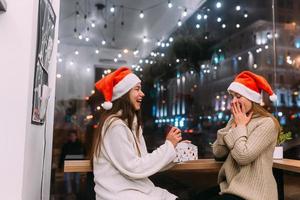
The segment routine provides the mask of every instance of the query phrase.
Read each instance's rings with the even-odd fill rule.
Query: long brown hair
[[[124,121],[127,125],[130,130],[135,130],[138,139],[140,134],[139,130],[141,126],[141,115],[140,110],[136,111],[130,101],[129,94],[129,92],[128,92],[120,98],[114,101],[113,100],[113,105],[112,109],[108,110],[101,109],[100,114],[98,126],[94,133],[93,143],[91,153],[90,151],[90,156],[91,164],[93,164],[93,160],[94,156],[99,157],[100,155],[101,146],[102,142],[102,139],[108,128],[112,123],[114,121],[118,119],[120,119]],[[105,130],[103,130],[103,127],[106,120],[113,115],[115,115],[115,119],[111,120],[109,124],[107,125]],[[137,123],[136,127],[132,127],[134,126],[133,122],[135,115],[137,118]],[[121,111],[120,114],[117,112]]]
[[[260,105],[258,104],[253,102],[252,104],[252,108],[253,114],[258,114],[259,116],[270,117],[271,117],[274,122],[274,123],[277,131],[278,137],[281,130],[281,127],[277,119],[270,113]]]

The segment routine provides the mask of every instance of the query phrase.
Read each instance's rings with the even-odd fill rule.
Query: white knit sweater
[[[213,153],[218,158],[227,157],[222,167],[219,172],[218,183],[220,184],[221,194],[226,193],[237,195],[247,200],[278,200],[276,183],[272,173],[273,157],[272,158],[277,139],[277,132],[272,118],[268,117],[253,117],[247,126],[240,126],[231,129],[232,120],[230,120],[226,127],[218,131],[216,140],[213,145]]]
[[[175,149],[171,142],[167,141],[157,149],[151,153],[148,153],[142,133],[140,130],[140,137],[136,138],[136,134],[130,130],[123,120],[118,119],[113,121],[104,135],[99,158],[94,157],[94,175],[96,198],[98,200],[172,200],[176,199],[176,196],[161,188],[155,186],[148,178],[150,176],[158,172],[169,165],[175,159],[176,155]],[[136,139],[141,153],[141,157],[138,156],[138,152],[135,140]],[[103,128],[105,130],[109,120],[108,118]]]

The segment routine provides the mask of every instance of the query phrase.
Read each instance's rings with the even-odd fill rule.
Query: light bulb
[[[197,20],[201,20],[202,19],[202,15],[201,14],[197,14]]]
[[[143,40],[144,43],[147,42],[147,37],[145,36],[144,35]]]
[[[113,13],[115,12],[115,6],[113,6],[110,8],[110,12]]]
[[[168,8],[172,8],[173,6],[173,5],[170,0],[168,2]]]
[[[187,10],[186,8],[182,14],[183,17],[187,16]]]
[[[217,8],[221,8],[222,7],[222,3],[221,2],[217,2],[216,5]]]
[[[179,19],[177,25],[180,27],[182,25],[182,21],[180,20]]]
[[[144,14],[143,11],[140,11],[139,17],[142,18],[144,18]]]

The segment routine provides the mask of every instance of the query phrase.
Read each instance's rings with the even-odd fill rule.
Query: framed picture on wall
[[[48,74],[41,64],[39,60],[38,63],[36,67],[35,77],[34,82],[33,99],[32,119],[32,123],[37,124],[43,124],[45,119],[43,115],[42,114],[43,109],[42,106],[42,98],[45,87],[46,86],[48,85]]]
[[[56,16],[49,0],[40,0],[39,3],[39,12],[38,27],[38,31],[37,52],[37,58],[41,63],[43,68],[48,72],[48,70],[52,53],[53,49],[55,33],[55,28]]]
[[[33,89],[32,114],[31,121],[33,124],[42,125],[45,120],[45,114],[46,110],[50,91],[48,87],[48,71],[52,54],[54,42],[56,17],[55,13],[49,0],[39,0],[38,22],[37,33],[37,47],[35,67],[35,71]]]

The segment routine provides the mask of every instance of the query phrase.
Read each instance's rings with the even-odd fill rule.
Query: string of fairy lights
[[[195,28],[198,29],[206,27],[206,24],[209,23],[208,20],[212,14],[212,11],[215,11],[216,13],[223,8],[223,3],[224,1],[217,0],[215,3],[213,8],[205,7],[205,6],[197,11],[193,16],[195,17]],[[173,36],[168,38],[169,39],[163,40],[158,40],[156,43],[157,48],[156,51],[152,51],[149,57],[154,57],[154,58],[158,56],[164,57],[165,56],[164,49],[170,46],[170,45],[174,40]],[[238,2],[237,4],[233,6],[233,12],[236,12],[241,19],[247,19],[249,16],[247,9],[243,8]],[[226,23],[223,16],[217,15],[215,22],[220,25],[221,28],[224,29],[229,28],[229,24],[226,24]],[[181,19],[178,19],[177,25],[179,30],[181,28],[185,28],[187,27],[182,27],[183,24]],[[241,28],[241,24],[239,23],[235,23],[233,28],[239,29]],[[174,58],[175,62],[179,63],[185,60],[183,59],[181,60],[177,58]],[[203,37],[204,40],[208,40],[209,38],[208,34],[206,33]],[[138,71],[139,71],[141,67],[137,64],[132,67],[137,67]],[[142,58],[141,60],[140,58],[139,63],[140,65],[141,63],[148,64],[147,62],[143,62]],[[156,61],[149,61],[150,64],[156,63]],[[182,16],[186,15],[183,11]],[[145,61],[149,60],[148,59],[147,57]]]
[[[175,6],[180,10],[182,10],[182,18],[186,17],[188,12],[192,12],[192,9],[186,8],[179,5],[175,5],[171,0],[161,1],[155,4],[143,9],[138,9],[124,5],[120,4],[116,4],[109,0],[105,0],[105,5],[95,5],[102,8],[104,15],[104,26],[97,29],[97,24],[95,20],[91,19],[90,15],[91,11],[90,5],[87,5],[89,1],[86,1],[84,6],[81,6],[77,0],[75,3],[75,10],[72,16],[67,17],[74,17],[75,24],[72,37],[85,42],[90,45],[94,47],[93,53],[97,55],[100,54],[100,50],[101,48],[109,45],[112,46],[111,43],[115,42],[116,39],[114,35],[112,36],[111,41],[107,39],[101,30],[107,29],[109,26],[113,26],[113,29],[115,29],[115,19],[109,25],[108,19],[111,14],[114,19],[117,14],[121,15],[121,21],[120,25],[123,26],[125,25],[124,16],[124,12],[127,10],[137,13],[137,17],[142,20],[150,16],[151,10],[157,7],[162,6],[166,6],[167,9],[174,9]],[[112,55],[112,59],[116,64],[122,58],[124,54],[132,53],[134,57],[139,57],[140,50],[139,52],[138,46],[140,46],[140,42],[137,43],[136,48],[132,49],[126,48],[122,50],[116,55]],[[79,49],[74,49],[74,52],[64,52],[64,54],[59,54],[58,61],[61,64],[64,60],[62,58],[74,53],[77,57],[80,53]],[[102,41],[93,41],[91,37],[91,31],[100,31],[100,35],[102,36]],[[141,38],[141,42],[144,43],[150,42],[157,39],[150,38],[144,34]],[[63,38],[59,38],[58,43],[63,43]],[[79,30],[79,24],[81,20],[81,26],[84,27]],[[70,61],[70,65],[73,62],[75,61]],[[143,70],[138,68],[135,70]],[[58,77],[62,77],[60,74]],[[159,39],[156,40],[159,41]]]
[[[140,42],[144,43],[149,42],[155,42],[156,46],[156,49],[152,51],[148,57],[144,58],[140,58],[140,52],[138,48],[131,49],[127,48],[119,51],[116,55],[112,55],[112,60],[117,64],[120,59],[122,59],[124,55],[131,54],[137,58],[137,63],[130,65],[135,71],[139,72],[143,71],[143,65],[154,64],[156,63],[157,59],[164,58],[166,54],[165,52],[168,47],[170,47],[175,38],[171,36],[165,39],[151,39],[145,35],[143,35]],[[95,41],[91,41],[89,34],[90,31],[97,27],[97,23],[89,17],[90,10],[81,8],[77,0],[75,4],[75,25],[73,37],[79,40],[83,40],[88,43],[92,43],[94,47],[93,53],[96,55],[100,54],[100,49],[110,43],[101,32],[102,40],[98,41],[98,46]],[[191,16],[194,17],[195,25],[195,29],[205,28],[205,24],[209,23],[208,19],[213,20],[221,29],[232,28],[240,29],[242,25],[239,23],[234,24],[235,28],[227,23],[225,17],[221,15],[219,11],[224,7],[225,0],[216,0],[213,7],[209,7],[203,6]],[[142,20],[152,15],[149,14],[152,8],[160,6],[164,6],[168,9],[174,9],[175,6],[171,0],[166,1],[162,1],[150,7],[142,9],[138,9],[119,4],[114,4],[113,2],[106,0],[105,8],[106,10],[106,16],[104,16],[104,23],[103,27],[99,27],[100,29],[105,29],[114,24],[114,20],[110,25],[107,20],[107,13],[115,15],[118,13],[123,17],[125,9],[136,12],[136,16]],[[247,19],[249,16],[248,10],[238,3],[231,6],[232,11],[237,13],[240,19]],[[177,23],[178,29],[183,28],[183,20],[191,10],[187,8],[181,7],[180,11],[181,13]],[[65,56],[70,54],[74,54],[74,56],[78,56],[80,52],[77,48],[72,52],[66,52],[58,57],[58,62],[62,63]],[[78,30],[78,22],[80,17],[84,19],[85,28],[81,31]],[[173,58],[176,64],[185,60],[183,59]],[[264,49],[261,47],[254,50],[256,53],[260,53]],[[122,17],[120,25],[124,27],[125,23]],[[113,34],[111,41],[117,40]],[[267,36],[268,39],[272,38],[270,32]],[[206,73],[210,73],[209,68],[203,72]],[[209,39],[208,35],[204,35],[205,40]],[[236,59],[240,61],[243,57],[239,56]],[[69,64],[74,66],[74,61],[70,61]],[[58,74],[56,78],[61,78],[62,74]],[[288,62],[292,62],[291,59],[286,58]],[[265,49],[268,49],[268,45],[265,45]],[[252,67],[257,68],[256,63]],[[216,16],[216,20],[211,18]],[[274,37],[278,37],[277,32]],[[90,67],[85,70],[90,71]]]
[[[88,16],[91,12],[90,5],[86,5],[88,2],[87,0],[85,4],[85,9],[81,7],[78,1],[75,4],[75,12],[73,13],[75,20],[74,32],[73,36],[79,40],[83,40],[87,42],[87,43],[91,43],[94,47],[93,53],[97,55],[100,53],[100,48],[108,45],[109,41],[105,39],[104,34],[100,31],[103,39],[99,42],[91,41],[90,32],[97,27],[95,20],[92,19]],[[129,10],[137,13],[137,18],[143,19],[150,16],[150,11],[154,8],[160,6],[164,6],[168,9],[173,9],[177,7],[181,13],[180,17],[177,23],[178,27],[181,27],[183,23],[183,19],[188,15],[188,12],[192,12],[192,10],[188,8],[176,5],[170,0],[160,2],[147,8],[142,9],[138,9],[119,4],[119,5],[111,1],[106,0],[104,5],[103,5],[105,12],[103,29],[107,29],[110,25],[107,20],[109,13],[116,17],[116,13],[119,12],[122,18],[120,26],[125,26],[124,17],[124,10]],[[153,39],[144,35],[141,37],[142,43],[153,41],[157,44],[156,45],[162,48],[167,48],[174,39],[171,37],[167,39],[169,41],[163,41],[163,39]],[[121,50],[117,55],[113,56],[113,60],[116,64],[120,58],[122,58],[123,54],[132,53],[135,57],[139,57],[139,52],[138,48],[131,49],[125,48],[122,53]],[[201,22],[207,20],[211,11],[210,8],[201,9],[196,16],[197,21]],[[132,67],[137,71],[142,71],[142,67],[140,65],[142,61],[139,58],[139,63],[133,64]],[[223,5],[223,1],[219,0],[215,2],[215,9],[217,10],[222,9]],[[226,23],[221,23],[223,21],[222,17],[218,17],[216,21],[221,24],[222,29],[227,27]],[[83,30],[79,30],[78,25],[79,20],[83,20],[84,26]],[[155,52],[151,52],[153,57],[159,56],[164,57],[164,53]],[[240,5],[236,5],[234,9],[238,12],[242,12],[242,8]],[[59,63],[63,62],[63,57],[64,57],[71,52],[68,52],[58,58]],[[243,14],[244,18],[248,18],[248,12],[245,10],[243,10]],[[79,49],[74,49],[74,55],[79,55]],[[150,63],[151,64],[155,63],[155,61],[151,61],[144,60],[146,64]],[[196,23],[195,28],[198,29],[201,27],[200,23]],[[111,41],[114,42],[116,39],[113,34]],[[240,28],[240,24],[236,24],[236,28]],[[115,26],[115,21],[111,24]],[[204,39],[209,39],[206,35]]]
[[[226,22],[226,17],[217,14],[211,15],[212,12],[218,12],[218,10],[222,9],[225,2],[225,0],[221,1],[216,1],[213,7],[205,7],[200,9],[193,15],[195,22],[194,28],[197,30],[202,28],[205,29],[205,24],[208,24],[208,19],[216,23],[220,29],[239,29],[243,28],[243,24],[239,21],[248,19],[249,15],[248,11],[242,5],[238,4],[232,6],[232,11],[238,14],[239,18],[233,25]],[[120,60],[124,54],[131,53],[137,58],[137,64],[132,64],[132,68],[136,71],[139,72],[143,71],[143,66],[156,63],[157,59],[164,58],[166,55],[165,50],[177,39],[172,35],[167,38],[161,39],[152,39],[143,34],[140,42],[144,43],[149,42],[155,42],[157,48],[151,52],[148,57],[144,58],[139,57],[139,48],[129,49],[124,49],[117,54],[113,56],[114,63],[118,63],[119,58]],[[255,52],[258,54],[269,49],[268,41],[279,37],[278,33],[273,34],[267,31],[266,36],[263,40],[256,40],[256,46],[239,53],[239,55],[234,55],[234,59],[238,62],[243,60],[245,56],[252,57]],[[144,9],[140,10],[126,7],[122,5],[117,5],[113,4],[109,9],[110,13],[122,12],[122,9],[131,9],[137,13],[137,17],[141,19],[148,17],[147,12],[152,9]],[[185,28],[183,20],[187,15],[188,9],[183,7],[181,15],[177,22],[178,29]],[[200,67],[204,74],[210,74],[212,69],[205,64],[201,64]],[[80,32],[77,36],[79,40],[84,40],[90,43],[90,37],[87,41],[87,36]],[[163,6],[167,5],[167,9],[173,8],[172,0],[168,0],[166,5],[165,2],[156,6]],[[286,62],[292,65],[294,61],[289,53],[286,57]],[[108,45],[109,41],[104,39],[99,43],[103,46]],[[186,59],[173,58],[176,64],[182,62]],[[95,46],[95,54],[100,54],[99,46]],[[103,76],[112,72],[111,68],[104,71]],[[94,28],[97,26],[94,22],[90,22],[91,27]],[[203,37],[204,41],[209,39],[209,35],[204,35]],[[79,55],[79,51],[74,49],[74,55]],[[255,69],[259,66],[254,62],[252,66]],[[107,28],[110,24],[105,23],[103,28]],[[125,21],[121,21],[121,26],[125,25]],[[100,106],[96,106],[96,110],[101,110]],[[58,58],[58,62],[62,62],[62,58]],[[213,66],[213,70],[217,70],[217,66]],[[217,52],[222,53],[221,47]],[[226,107],[219,108],[224,111]],[[92,89],[91,94],[96,93]],[[111,41],[115,40],[114,35]],[[212,19],[212,15],[216,17]],[[218,95],[217,99],[220,98]],[[90,114],[88,117],[91,118]]]

